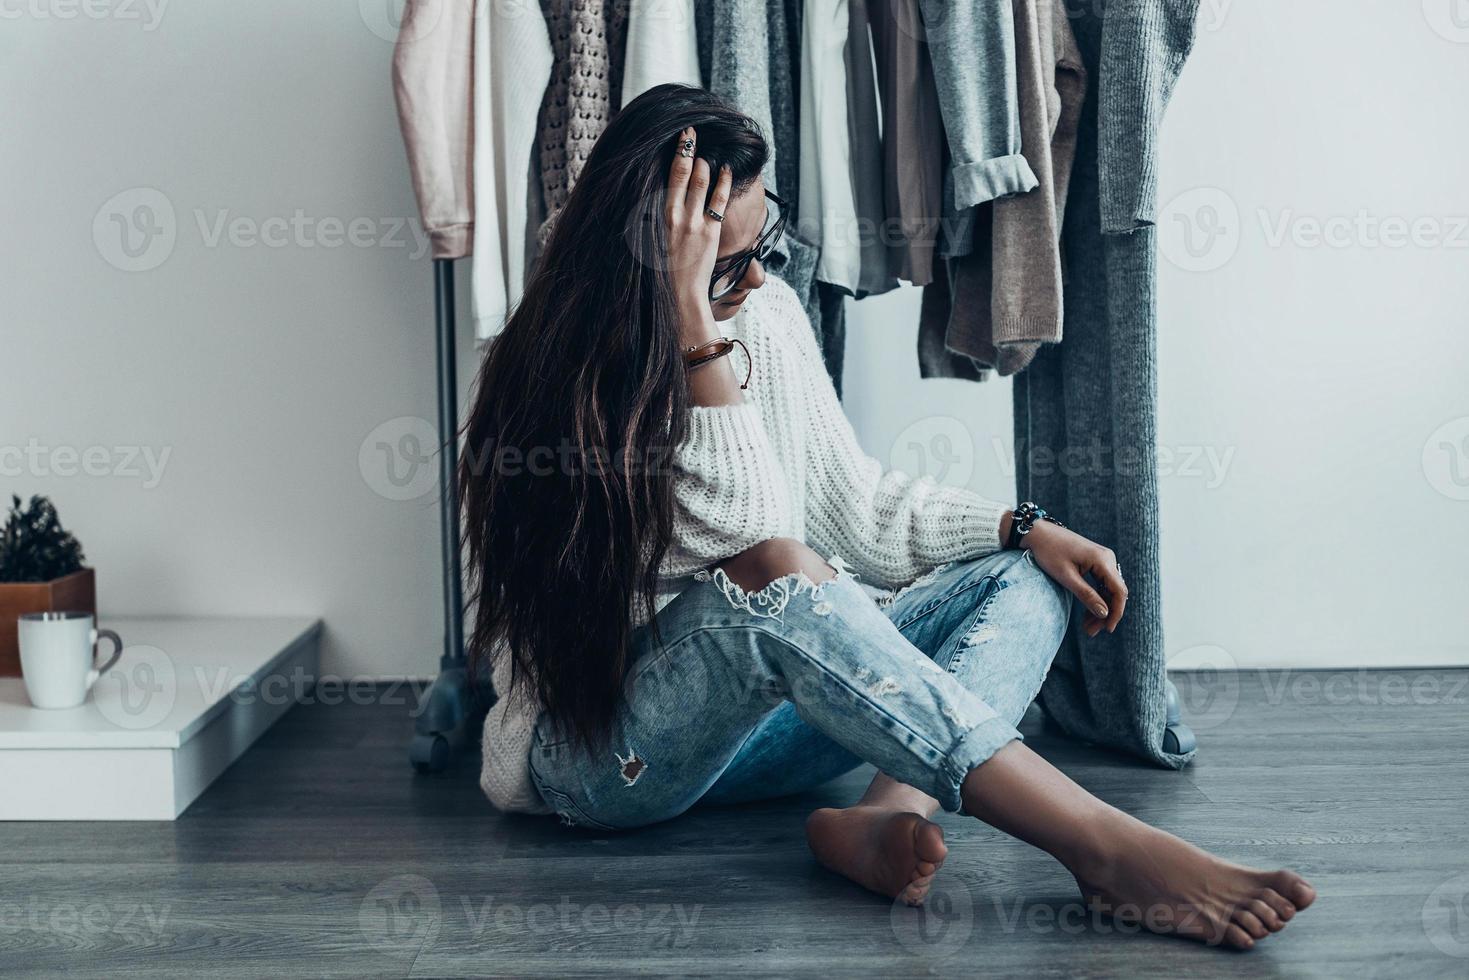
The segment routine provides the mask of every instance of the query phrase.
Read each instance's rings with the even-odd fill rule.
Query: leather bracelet
[[[740,387],[747,390],[753,370],[753,361],[745,344],[740,339],[720,337],[701,345],[686,348],[684,352],[686,371],[690,371],[697,367],[726,355],[731,352],[735,344],[739,344],[745,354],[747,361],[747,377]],[[699,353],[708,349],[719,348],[710,353]]]

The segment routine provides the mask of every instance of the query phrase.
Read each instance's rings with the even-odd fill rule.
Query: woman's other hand
[[[1088,611],[1082,625],[1088,636],[1095,637],[1104,626],[1109,633],[1114,631],[1123,614],[1128,595],[1114,552],[1068,529],[1046,521],[1038,521],[1022,539],[1022,547],[1032,552],[1036,564],[1052,578],[1078,597]],[[1107,594],[1107,599],[1086,579],[1089,574]]]
[[[696,156],[696,130],[688,126],[678,137],[678,147],[671,163],[667,186],[665,213],[669,250],[669,263],[678,303],[683,315],[686,346],[700,344],[718,336],[709,300],[709,288],[718,252],[722,223],[704,214],[706,205],[723,214],[727,212],[732,180],[729,167],[721,167],[712,197],[708,198],[711,175],[709,161]]]

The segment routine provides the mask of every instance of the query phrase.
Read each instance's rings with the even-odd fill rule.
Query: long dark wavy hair
[[[458,474],[468,564],[467,599],[475,607],[468,651],[473,672],[483,672],[495,647],[503,642],[514,659],[512,689],[535,693],[558,730],[591,750],[606,744],[629,661],[634,602],[640,602],[659,646],[654,604],[660,566],[671,541],[674,512],[670,450],[686,439],[689,398],[667,252],[663,206],[677,135],[690,124],[697,129],[697,151],[715,176],[724,162],[732,168],[732,198],[758,179],[770,150],[755,122],[703,88],[671,83],[652,87],[622,108],[599,136],[551,231],[524,292],[501,333],[490,342],[476,379]]]

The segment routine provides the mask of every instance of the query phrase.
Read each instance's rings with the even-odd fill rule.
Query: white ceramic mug
[[[116,631],[96,629],[91,612],[61,612],[23,613],[18,619],[18,635],[23,679],[29,698],[38,709],[65,709],[81,705],[100,676],[117,663],[123,648],[122,642]],[[100,668],[96,667],[96,649],[100,638],[109,639],[113,645],[111,656]]]

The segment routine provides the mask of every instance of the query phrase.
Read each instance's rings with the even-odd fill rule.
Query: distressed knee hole
[[[757,591],[748,591],[728,575],[723,567],[716,567],[710,572],[706,570],[694,574],[697,581],[712,581],[717,584],[732,607],[745,610],[753,615],[771,618],[780,618],[790,601],[797,596],[805,594],[810,595],[814,613],[829,617],[833,608],[830,602],[822,599],[824,585],[835,579],[815,581],[803,570],[788,573],[771,581]]]
[[[624,757],[614,750],[614,755],[618,761],[621,775],[627,787],[633,787],[647,769],[646,763],[629,748],[628,756]]]
[[[794,538],[771,538],[758,543],[720,563],[730,577],[747,591],[754,592],[781,578],[800,571],[817,581],[826,581],[838,574],[835,564],[827,562],[804,542]]]

